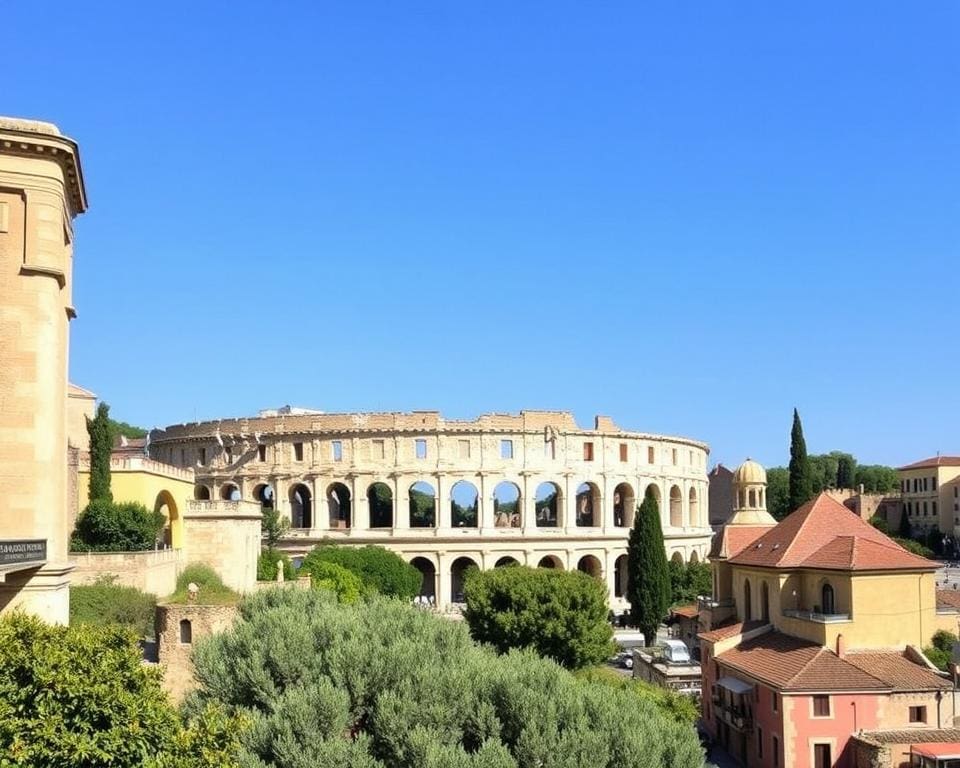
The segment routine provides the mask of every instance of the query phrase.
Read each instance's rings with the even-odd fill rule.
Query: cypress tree
[[[89,498],[90,502],[101,500],[112,502],[110,460],[113,444],[113,432],[111,428],[109,416],[109,407],[106,403],[100,402],[94,419],[87,419],[87,428],[90,440],[90,467]]]
[[[658,503],[649,490],[635,516],[634,525],[629,534],[627,567],[628,571],[627,596],[631,606],[631,623],[640,629],[648,646],[655,641],[657,628],[666,614],[670,604],[671,584],[661,526]]]
[[[793,414],[793,424],[791,434],[791,439],[789,471],[789,511],[793,512],[809,500],[813,496],[812,489],[810,466],[801,423],[796,407]]]

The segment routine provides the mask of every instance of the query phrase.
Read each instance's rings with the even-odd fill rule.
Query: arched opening
[[[160,492],[156,498],[154,509],[163,515],[165,522],[163,534],[163,541],[167,546],[177,549],[182,548],[183,544],[182,522],[178,507],[172,494],[165,490]]]
[[[683,523],[682,506],[682,492],[678,486],[672,486],[670,492],[670,525],[673,527],[682,527]]]
[[[689,561],[691,564],[695,564],[699,562],[699,553],[694,549],[691,553]]]
[[[329,515],[329,528],[334,529],[349,529],[351,525],[351,496],[349,488],[342,483],[337,482],[330,485],[327,489],[326,493]]]
[[[291,507],[291,526],[295,528],[308,529],[312,527],[312,503],[311,492],[305,484],[299,483],[294,485],[290,489],[289,496]]]
[[[632,487],[629,483],[620,483],[614,490],[614,522],[617,527],[632,527],[634,523],[636,507],[636,499],[634,491]]]
[[[462,481],[455,483],[451,489],[451,501],[450,505],[451,517],[451,526],[455,528],[478,528],[479,506],[479,494],[475,486],[468,481]]]
[[[260,503],[263,508],[273,508],[274,504],[274,493],[273,488],[268,484],[263,483],[256,485],[253,491],[253,498]]]
[[[744,612],[743,621],[747,622],[752,620],[752,611],[751,588],[749,580],[745,580],[743,590]]]
[[[181,644],[192,644],[192,625],[190,620],[186,619],[182,619],[179,623],[179,640]]]
[[[552,482],[542,482],[537,488],[535,497],[536,527],[557,527],[559,523],[559,515],[561,494],[559,486]]]
[[[654,483],[649,483],[644,492],[644,499],[651,498],[657,503],[658,511],[662,509],[661,500],[661,494],[659,486]]]
[[[833,586],[828,583],[824,583],[821,589],[821,611],[823,614],[830,615],[835,613],[835,598]]]
[[[745,492],[742,488],[738,492],[738,499],[739,501],[738,508],[742,509],[746,507],[745,501],[746,495],[745,497]]]
[[[537,567],[540,568],[563,570],[563,565],[561,559],[554,555],[547,555],[542,557],[538,563]]]
[[[377,482],[369,486],[367,493],[367,497],[369,508],[370,528],[393,528],[393,495],[389,487],[385,483]]]
[[[599,559],[592,555],[585,555],[579,559],[576,569],[597,579],[602,579],[602,567]]]
[[[495,487],[493,495],[494,525],[499,528],[518,528],[522,526],[520,488],[515,484],[508,481],[502,481]]]
[[[498,568],[516,566],[520,565],[519,561],[514,558],[510,556],[505,556],[498,559],[493,567]]]
[[[230,483],[225,483],[221,486],[220,493],[220,499],[227,501],[239,501],[241,497],[239,488],[236,484]]]
[[[702,525],[702,522],[700,518],[698,494],[695,488],[691,487],[689,490],[689,513],[690,525],[697,527]]]
[[[478,564],[472,559],[468,557],[463,556],[458,558],[451,564],[451,602],[456,603],[461,603],[464,601],[463,594],[463,589],[464,581],[468,571],[472,568],[478,568]]]
[[[675,551],[671,557],[671,561],[675,562],[683,566],[684,560],[683,553],[680,551]]]
[[[194,497],[196,500],[207,501],[211,500],[211,492],[208,486],[201,484],[196,484],[194,491]]]
[[[617,557],[615,561],[614,590],[615,596],[621,598],[626,597],[627,593],[628,573],[628,556],[624,554]]]
[[[426,482],[420,480],[409,487],[409,524],[411,528],[432,528],[436,526],[436,496],[433,486]]]
[[[748,492],[749,502],[749,508],[756,508],[757,505],[756,500],[756,490],[751,488]]]
[[[761,587],[761,603],[760,607],[761,611],[761,620],[765,623],[769,623],[769,589],[766,581],[763,581]]]
[[[429,602],[434,603],[436,598],[436,568],[434,564],[430,559],[423,557],[415,557],[409,562],[421,573],[422,581],[419,592],[419,596],[427,599]]]
[[[599,525],[600,503],[599,489],[594,483],[584,482],[579,485],[576,492],[576,525],[584,527],[594,527]]]

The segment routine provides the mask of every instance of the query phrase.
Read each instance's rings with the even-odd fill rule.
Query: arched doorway
[[[557,527],[559,523],[559,516],[561,493],[559,486],[552,482],[544,482],[538,485],[535,496],[535,503],[536,523],[537,527]]]
[[[597,579],[602,579],[602,566],[599,559],[592,555],[584,555],[578,562],[576,569]]]
[[[409,487],[409,527],[414,528],[432,528],[436,526],[436,496],[433,486],[426,482],[420,480]]]
[[[673,527],[683,527],[682,504],[682,493],[679,487],[675,485],[670,488],[670,525]]]
[[[623,598],[627,596],[628,572],[628,557],[625,553],[616,558],[614,568],[615,572],[614,579],[614,591],[615,597]]]
[[[255,486],[253,493],[254,499],[260,503],[263,508],[273,508],[274,504],[274,493],[273,488],[268,484],[262,483]]]
[[[211,492],[208,486],[201,484],[196,484],[194,491],[194,497],[196,500],[207,501],[211,500]]]
[[[821,590],[821,613],[827,615],[831,615],[835,613],[835,597],[833,587],[828,583],[824,583]]]
[[[559,570],[563,570],[563,565],[561,559],[554,555],[546,555],[539,560],[537,567],[542,568]]]
[[[349,529],[351,525],[351,496],[349,488],[342,483],[337,482],[330,485],[326,492],[329,515],[329,525],[331,529]]]
[[[176,549],[183,548],[182,521],[177,504],[173,496],[169,491],[163,490],[156,497],[154,509],[163,515],[165,522],[163,534],[163,540],[166,545]]]
[[[616,526],[629,528],[633,526],[634,522],[636,507],[636,497],[632,486],[628,483],[624,482],[617,485],[614,490],[614,521]]]
[[[389,487],[385,483],[377,482],[369,486],[367,493],[367,497],[369,508],[370,528],[393,528],[393,495]]]
[[[291,527],[299,529],[308,529],[312,527],[312,500],[309,488],[304,483],[297,483],[290,488],[289,497],[291,508]]]
[[[584,482],[579,485],[576,492],[576,525],[582,527],[595,527],[600,525],[599,517],[601,507],[599,489],[594,483]]]
[[[494,525],[498,528],[520,528],[522,523],[520,488],[515,484],[508,481],[502,481],[495,487],[493,495]]]
[[[427,598],[431,602],[436,602],[436,568],[434,564],[430,559],[418,556],[412,559],[410,563],[421,573],[422,579],[419,596]]]
[[[227,501],[239,501],[241,497],[239,488],[236,484],[227,482],[222,485],[220,491],[220,499]]]
[[[461,480],[454,484],[451,490],[451,500],[450,504],[451,518],[451,526],[455,528],[478,528],[479,494],[475,486],[469,481]]]
[[[455,559],[451,566],[451,602],[456,603],[464,603],[463,590],[464,580],[468,570],[472,568],[478,568],[478,564],[470,557],[462,556]]]

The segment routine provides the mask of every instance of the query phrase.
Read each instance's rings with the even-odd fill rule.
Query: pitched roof
[[[863,740],[867,740],[877,743],[908,744],[949,742],[960,742],[960,729],[950,728],[943,729],[925,729],[862,731],[853,737]]]
[[[771,530],[771,526],[765,525],[751,526],[729,525],[724,526],[714,538],[709,556],[712,559],[733,557],[765,533]]]
[[[693,618],[697,617],[699,612],[696,604],[687,605],[677,606],[670,609],[670,613],[687,618]]]
[[[960,456],[936,456],[897,468],[901,471],[928,468],[935,468],[943,466],[954,467],[960,467]]]
[[[758,628],[764,626],[764,622],[756,621],[740,622],[716,628],[698,635],[699,638],[707,641],[714,642],[730,638],[740,634],[748,632]]]
[[[926,668],[911,660],[901,651],[850,651],[845,655],[845,660],[888,684],[896,691],[910,691],[934,689],[952,689],[951,682],[935,673],[932,669]]]
[[[96,395],[92,392],[73,383],[68,383],[67,391],[69,396],[76,397],[82,397],[96,399]]]
[[[743,642],[716,657],[719,663],[779,689],[789,691],[885,691],[891,688],[889,684],[815,643],[778,632],[769,632]]]
[[[737,565],[784,568],[824,568],[848,570],[933,570],[938,566],[934,562],[908,552],[845,506],[825,493],[821,493],[729,559],[731,563]]]

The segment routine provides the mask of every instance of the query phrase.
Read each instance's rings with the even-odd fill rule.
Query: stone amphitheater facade
[[[668,557],[685,561],[703,560],[709,551],[707,444],[695,440],[622,430],[610,418],[597,416],[593,429],[579,428],[571,413],[540,411],[484,415],[473,421],[446,420],[438,412],[329,414],[288,410],[258,417],[183,424],[150,433],[150,456],[165,463],[195,468],[197,499],[251,500],[278,507],[292,525],[281,547],[294,557],[302,556],[320,541],[385,545],[424,572],[424,593],[442,607],[460,601],[463,573],[470,565],[485,569],[513,563],[587,571],[607,584],[613,609],[625,608],[627,538],[637,504],[648,490],[658,498]]]

